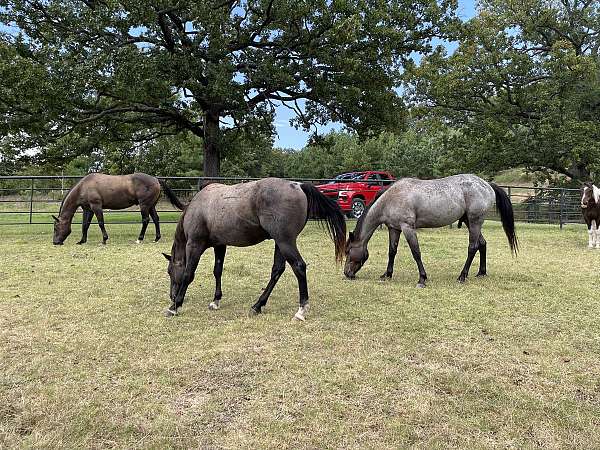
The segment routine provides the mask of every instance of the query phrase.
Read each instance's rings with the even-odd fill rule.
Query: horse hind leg
[[[457,281],[461,283],[465,282],[468,275],[469,270],[475,255],[480,248],[481,226],[483,225],[479,222],[471,221],[469,229],[469,242],[467,258],[464,266],[457,280]],[[483,257],[485,257],[486,250],[484,250]]]
[[[291,267],[298,281],[299,297],[299,309],[293,318],[297,320],[304,321],[309,308],[309,299],[307,283],[306,264],[303,259],[298,250],[294,239],[293,242],[277,243],[282,255]]]
[[[250,314],[253,315],[261,313],[262,307],[265,306],[274,288],[282,274],[284,273],[286,261],[280,250],[278,245],[276,243],[274,253],[273,264],[271,273],[271,277],[267,286],[255,304],[251,307]]]
[[[155,238],[154,242],[158,242],[161,238],[161,234],[160,227],[159,218],[158,214],[156,210],[156,206],[153,206],[150,210],[150,215],[155,226]]]
[[[485,239],[482,234],[480,234],[479,241],[479,249],[478,249],[480,256],[480,263],[479,270],[476,277],[482,277],[487,275],[486,259],[487,243]]]
[[[145,207],[140,207],[140,211],[142,218],[142,227],[138,238],[136,242],[137,244],[141,243],[144,239],[146,230],[150,220],[149,209]]]
[[[214,246],[214,253],[215,259],[213,273],[215,280],[215,292],[213,301],[209,305],[209,309],[214,310],[218,310],[220,307],[220,301],[222,297],[221,280],[223,269],[224,259],[226,251],[226,246]]]

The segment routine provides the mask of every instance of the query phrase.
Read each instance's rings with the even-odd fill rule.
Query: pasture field
[[[166,262],[159,252],[169,252],[175,226],[165,224],[162,242],[153,245],[153,227],[149,227],[146,244],[135,245],[139,224],[109,226],[110,242],[102,247],[97,226],[92,223],[88,245],[78,247],[79,226],[62,247],[51,246],[51,226],[0,226],[0,448],[405,448],[600,448],[600,298],[598,294],[600,250],[587,250],[587,233],[582,225],[565,227],[516,224],[522,252],[513,260],[500,225],[489,221],[483,229],[488,242],[488,277],[458,285],[455,280],[466,257],[467,233],[464,228],[424,230],[418,234],[429,281],[427,289],[415,289],[418,272],[402,237],[393,280],[378,282],[387,260],[387,230],[377,231],[370,245],[370,259],[354,281],[346,281],[333,261],[333,245],[315,224],[309,224],[299,238],[299,246],[308,265],[312,309],[303,323],[290,320],[297,309],[297,284],[288,267],[261,316],[248,318],[246,313],[268,281],[272,260],[273,242],[243,249],[230,248],[224,263],[222,310],[208,311],[214,288],[212,251],[205,253],[180,316],[166,319],[162,313],[169,304]]]

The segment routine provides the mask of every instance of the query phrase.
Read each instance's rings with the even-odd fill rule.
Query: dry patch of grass
[[[76,230],[63,247],[51,246],[51,227],[2,227],[0,285],[0,447],[183,448],[254,448],[543,447],[600,447],[600,306],[596,289],[599,251],[588,251],[584,227],[517,226],[523,252],[513,260],[499,224],[487,223],[483,230],[488,241],[489,277],[458,285],[455,281],[465,259],[467,239],[465,229],[423,230],[419,238],[430,281],[427,289],[416,290],[417,272],[405,242],[401,244],[393,281],[377,281],[387,262],[387,231],[377,231],[370,245],[370,259],[354,281],[346,281],[333,262],[333,248],[322,231],[310,223],[298,240],[308,266],[312,310],[304,324],[290,321],[297,306],[297,287],[292,272],[287,269],[262,316],[249,318],[245,315],[269,279],[272,255],[272,242],[245,249],[229,248],[225,263],[222,309],[216,312],[206,309],[213,295],[212,252],[206,252],[180,317],[165,319],[161,313],[168,305],[168,279],[161,251],[169,252],[173,226],[166,226],[162,243],[134,245],[139,226],[112,226],[109,245],[101,247],[98,231],[93,226],[87,246],[76,246]]]

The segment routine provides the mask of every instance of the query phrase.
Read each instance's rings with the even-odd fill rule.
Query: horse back
[[[393,184],[381,198],[382,207],[387,202],[388,220],[395,222],[412,224],[418,228],[431,228],[443,226],[458,220],[465,214],[478,216],[483,214],[490,208],[493,203],[495,195],[492,188],[482,179],[474,175],[458,175],[434,180],[402,179]]]
[[[213,245],[250,246],[270,238],[279,239],[295,233],[294,237],[300,232],[306,222],[307,200],[298,183],[272,178],[229,186],[216,183],[209,184],[196,194],[187,209],[184,227],[187,233],[191,233],[194,239],[207,240]]]
[[[138,173],[127,175],[110,175],[95,173],[87,176],[82,180],[79,194],[83,202],[88,204],[100,204],[103,208],[122,209],[138,204],[155,204],[160,194],[160,185],[157,179],[146,174]]]

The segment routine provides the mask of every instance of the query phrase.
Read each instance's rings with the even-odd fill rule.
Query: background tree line
[[[485,0],[479,3],[477,15],[468,21],[457,20],[455,0],[407,2],[241,0],[206,2],[73,1],[0,0],[0,120],[0,173],[55,173],[82,174],[92,170],[124,174],[135,170],[164,175],[277,176],[327,178],[341,172],[362,169],[386,169],[398,176],[436,177],[459,172],[473,172],[489,177],[503,170],[518,167],[534,174],[540,182],[565,183],[596,178],[600,168],[600,4],[592,0]],[[337,120],[345,130],[312,136],[305,147],[298,151],[273,147],[275,106],[284,105],[296,112],[291,124],[303,129]],[[455,44],[454,52],[432,44],[433,37]]]

